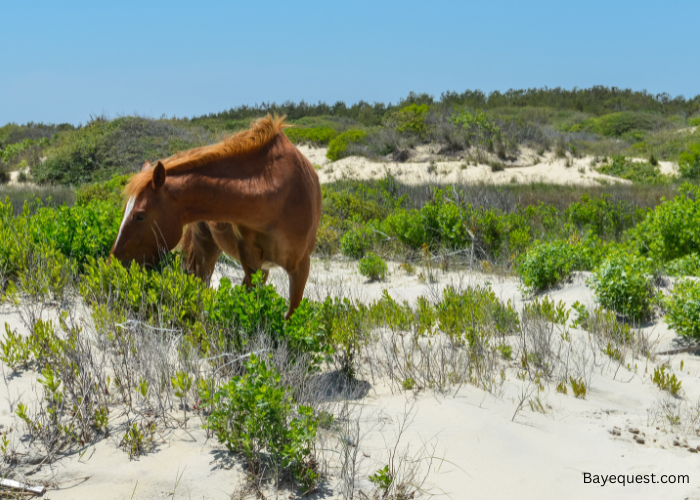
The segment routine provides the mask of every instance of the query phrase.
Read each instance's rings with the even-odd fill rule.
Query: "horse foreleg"
[[[199,222],[189,225],[181,243],[182,249],[186,256],[186,267],[208,285],[215,268],[216,263],[222,251],[215,241],[206,222]]]
[[[292,315],[303,299],[304,292],[310,269],[310,255],[305,255],[295,270],[288,272],[290,281],[289,286],[289,309],[285,318],[288,320]]]

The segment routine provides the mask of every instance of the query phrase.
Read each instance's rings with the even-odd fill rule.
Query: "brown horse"
[[[251,276],[261,269],[265,280],[271,267],[280,266],[290,275],[288,319],[301,302],[310,267],[310,255],[314,248],[321,211],[321,193],[319,179],[312,165],[283,134],[284,118],[268,117],[251,124],[250,130],[238,133],[217,144],[191,150],[157,162],[154,168],[147,160],[141,171],[131,179],[125,190],[128,199],[119,233],[112,249],[113,256],[125,264],[133,260],[146,265],[157,264],[163,254],[180,244],[186,255],[188,268],[208,284],[217,260],[223,251],[240,262],[245,273],[244,284],[252,286]]]

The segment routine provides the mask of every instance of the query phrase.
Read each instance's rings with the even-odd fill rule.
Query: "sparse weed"
[[[681,383],[677,378],[675,374],[667,374],[665,365],[660,365],[655,368],[653,373],[652,382],[663,391],[666,391],[673,396],[679,396],[681,389]]]
[[[576,398],[585,399],[587,391],[586,383],[581,379],[575,379],[571,376],[569,380],[573,393]]]

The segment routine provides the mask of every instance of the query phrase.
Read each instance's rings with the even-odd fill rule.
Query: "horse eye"
[[[146,219],[146,215],[143,213],[139,213],[135,215],[135,220],[139,222],[143,221]]]

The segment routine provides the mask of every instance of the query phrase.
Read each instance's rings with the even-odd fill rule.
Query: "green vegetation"
[[[658,162],[654,159],[655,165],[650,162],[635,161],[622,155],[613,155],[608,163],[604,163],[597,168],[599,172],[605,174],[622,178],[636,183],[653,184],[657,184],[669,182],[669,178],[662,174],[658,166]]]
[[[682,177],[689,179],[696,180],[700,178],[700,143],[689,145],[689,149],[680,153],[679,158],[679,170]]]
[[[214,394],[212,402],[212,411],[208,418],[208,425],[214,432],[218,440],[233,452],[241,452],[246,458],[250,467],[256,472],[265,466],[265,454],[271,455],[272,462],[291,470],[304,491],[311,489],[319,479],[312,453],[319,421],[310,407],[301,405],[293,409],[293,400],[288,390],[281,386],[281,378],[274,368],[266,366],[265,361],[253,354],[245,365],[246,375],[234,377]]]
[[[358,271],[361,275],[373,281],[386,279],[387,271],[387,263],[380,257],[371,252],[369,252],[366,256],[359,261]]]
[[[667,310],[666,319],[667,324],[682,336],[696,339],[700,338],[700,282],[692,280],[680,280],[674,287],[670,295],[664,299],[664,304]]]
[[[679,396],[681,389],[681,383],[677,378],[675,374],[668,374],[666,371],[666,365],[661,365],[656,367],[651,381],[660,389],[668,392],[673,396]]]
[[[315,145],[327,145],[338,135],[337,131],[330,127],[326,126],[321,126],[319,127],[312,127],[308,128],[292,127],[284,129],[284,132],[293,144],[309,143]]]
[[[587,392],[587,388],[583,379],[577,380],[570,376],[570,382],[572,389],[573,393],[576,398],[585,399]]]
[[[56,183],[77,185],[90,182],[107,180],[115,174],[125,174],[139,171],[146,159],[154,160],[170,156],[180,151],[214,142],[217,137],[200,128],[185,126],[176,120],[154,120],[135,117],[123,117],[111,121],[96,119],[75,131],[60,137],[45,152],[47,160],[30,165],[33,180],[39,183]]]
[[[349,145],[363,142],[367,136],[367,131],[356,129],[352,129],[340,134],[329,142],[327,156],[330,160],[335,161],[349,155]]]
[[[622,252],[617,252],[603,262],[592,277],[591,286],[595,291],[597,299],[603,307],[617,312],[625,316],[631,321],[638,322],[647,319],[651,316],[654,296],[651,277],[644,272],[648,270],[649,265],[646,260],[640,257]]]
[[[598,239],[592,238],[586,242],[573,245],[565,241],[555,241],[543,243],[537,243],[525,254],[521,257],[518,268],[523,284],[526,288],[533,292],[545,290],[569,279],[573,270],[591,270],[598,263],[605,248]]]
[[[589,119],[570,128],[570,131],[575,132],[581,130],[588,130],[605,136],[616,137],[622,137],[626,134],[630,134],[634,140],[644,136],[641,132],[659,128],[663,122],[662,118],[655,114],[639,112],[619,112],[607,114],[599,117]]]

